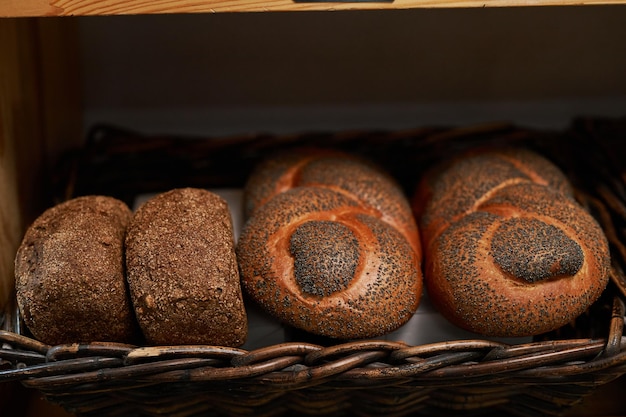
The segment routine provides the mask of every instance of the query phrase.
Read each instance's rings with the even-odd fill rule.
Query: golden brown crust
[[[45,211],[27,230],[16,256],[15,265],[17,299],[24,321],[37,339],[49,344],[74,343],[99,341],[130,342],[137,331],[126,288],[123,259],[123,245],[126,228],[132,214],[130,210],[123,202],[105,196],[84,196],[67,201]]]
[[[371,162],[346,153],[330,150],[308,150],[287,152],[265,160],[251,175],[245,187],[244,202],[246,217],[249,218],[255,210],[277,195],[294,187],[326,187],[345,194],[361,202],[361,204],[375,210],[384,221],[391,224],[403,234],[421,258],[421,242],[412,209],[401,188],[387,173]]]
[[[172,190],[154,197],[139,208],[131,221],[126,240],[126,255],[129,286],[138,321],[148,342],[161,345],[184,344],[203,344],[229,346],[241,346],[245,341],[247,330],[247,319],[244,307],[235,256],[232,223],[226,202],[218,196],[206,190],[184,188]]]
[[[237,246],[237,252],[243,284],[248,294],[267,311],[286,323],[312,333],[335,338],[364,338],[388,333],[408,321],[417,308],[422,289],[420,264],[421,254],[414,249],[418,244],[417,229],[408,204],[397,186],[377,170],[343,154],[292,155],[268,162],[250,180],[248,189],[252,201],[258,202],[244,228]],[[397,226],[405,223],[409,225],[403,229]]]
[[[516,336],[535,335],[561,327],[579,315],[598,298],[608,282],[609,256],[607,240],[598,224],[571,196],[571,187],[563,175],[540,156],[526,151],[508,150],[504,153],[488,152],[459,159],[445,171],[423,183],[421,187],[431,186],[430,190],[417,192],[417,196],[430,195],[421,218],[426,260],[425,280],[429,296],[444,316],[459,326],[477,333],[493,336]]]

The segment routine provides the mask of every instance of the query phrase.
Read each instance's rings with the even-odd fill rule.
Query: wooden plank
[[[0,17],[39,16],[119,15],[138,14],[188,13],[248,12],[281,11],[314,11],[384,9],[430,8],[489,7],[585,5],[614,4],[624,4],[625,0],[403,0],[372,2],[365,1],[333,2],[278,0],[214,0],[210,1],[194,0],[31,0],[5,0],[0,3]]]
[[[40,90],[42,133],[45,144],[45,156],[51,169],[63,152],[80,144],[82,140],[82,110],[81,65],[79,55],[78,21],[74,19],[52,18],[36,19],[37,29],[38,73]]]
[[[44,183],[58,155],[70,146],[74,146],[80,139],[79,82],[77,78],[78,66],[72,59],[76,49],[71,49],[76,41],[75,21],[64,19],[0,19],[0,113],[0,312],[13,293],[13,261],[25,227],[51,202]]]
[[[30,45],[34,35],[32,20],[0,20],[0,93],[0,250],[0,306],[3,310],[13,292],[13,263],[15,252],[21,238],[23,223],[18,183],[18,151],[16,147],[20,140],[31,145],[39,136],[38,109],[35,78],[35,56]],[[39,153],[39,148],[35,145],[31,151],[34,156]]]

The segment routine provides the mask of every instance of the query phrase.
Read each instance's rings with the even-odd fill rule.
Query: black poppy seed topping
[[[422,219],[422,224],[427,225],[439,217],[450,220],[461,214],[465,213],[473,207],[476,201],[493,189],[499,186],[503,180],[517,178],[523,180],[528,180],[527,176],[505,160],[494,160],[485,155],[473,156],[475,157],[460,160],[438,176],[432,186],[434,193]]]
[[[448,260],[441,265],[444,269],[444,273],[445,281],[456,287],[464,285],[476,285],[475,282],[479,281],[478,271],[474,264],[479,260],[481,254],[478,250],[477,244],[482,238],[491,224],[499,218],[492,213],[482,212],[474,212],[454,224],[443,233],[438,239],[443,259]],[[468,287],[467,291],[473,294],[472,298],[478,298],[483,290],[474,290]]]
[[[266,159],[262,163],[255,167],[254,171],[249,177],[245,186],[244,201],[244,214],[246,219],[250,218],[255,211],[269,198],[276,192],[276,185],[283,177],[292,165],[296,163],[299,157],[295,155],[287,156],[286,154],[279,157]]]
[[[576,274],[582,266],[584,261],[584,254],[580,246],[566,235],[561,229],[538,220],[525,218],[513,218],[503,222],[494,234],[491,247],[495,263],[503,270],[517,278],[531,283],[562,276],[571,276]]]
[[[328,157],[312,160],[303,168],[300,180],[302,185],[334,185],[355,196],[370,206],[382,211],[394,218],[409,217],[411,212],[402,190],[395,180],[388,176],[376,166],[362,160],[347,158],[343,156]]]
[[[347,287],[354,276],[359,260],[359,243],[351,229],[340,223],[329,221],[309,221],[297,227],[290,239],[290,251],[294,259],[294,273],[296,281],[304,293],[317,296],[328,296]]]
[[[573,198],[573,190],[571,185],[564,173],[551,161],[547,159],[543,156],[527,149],[519,148],[503,149],[493,154],[497,157],[505,159],[517,167],[522,171],[528,173],[529,177],[537,176],[546,183],[548,187],[555,190],[568,198]]]

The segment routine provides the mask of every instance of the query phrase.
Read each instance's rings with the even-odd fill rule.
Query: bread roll
[[[390,332],[407,322],[417,309],[422,287],[418,230],[407,200],[398,185],[378,168],[346,154],[321,152],[296,152],[267,160],[250,177],[245,192],[247,220],[237,246],[237,253],[244,288],[251,298],[268,312],[289,325],[317,335],[343,339],[372,337]]]
[[[247,220],[255,210],[277,195],[296,187],[324,187],[349,196],[360,201],[362,206],[369,207],[384,221],[399,231],[413,248],[417,256],[421,258],[420,238],[411,207],[402,190],[392,177],[370,161],[349,154],[331,150],[314,149],[284,152],[262,162],[251,175],[246,184],[244,196],[244,213]]]
[[[38,340],[52,345],[66,343],[87,343],[96,341],[117,342],[128,342],[132,340],[136,330],[125,281],[123,247],[126,229],[132,213],[124,203],[110,197],[100,196],[85,196],[70,200],[48,209],[33,222],[26,232],[15,258],[16,290],[17,302],[26,326]]]
[[[182,188],[169,191],[155,196],[138,208],[130,224],[126,241],[126,260],[129,285],[133,304],[139,324],[148,343],[158,345],[203,344],[235,347],[244,344],[247,333],[247,319],[243,302],[234,248],[232,222],[227,204],[222,198],[206,190],[190,188]]]
[[[610,258],[607,240],[598,224],[574,199],[571,185],[560,170],[544,158],[528,150],[508,149],[479,152],[462,156],[427,176],[420,186],[414,204],[420,223],[425,253],[425,281],[429,297],[441,313],[458,326],[483,335],[509,337],[537,335],[563,326],[586,310],[600,296],[608,281]]]

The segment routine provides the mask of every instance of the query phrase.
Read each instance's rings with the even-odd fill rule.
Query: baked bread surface
[[[393,331],[409,320],[417,308],[421,296],[422,282],[420,266],[419,235],[408,202],[395,182],[376,167],[343,153],[327,152],[298,152],[269,159],[253,173],[246,187],[246,211],[249,216],[236,247],[243,285],[249,296],[271,314],[287,324],[314,334],[341,339],[372,337]]]
[[[598,298],[607,285],[610,262],[608,243],[598,223],[574,199],[572,187],[559,169],[540,155],[527,150],[508,149],[475,153],[460,157],[426,177],[417,193],[414,203],[420,223],[425,251],[425,281],[429,297],[442,314],[458,326],[474,332],[490,336],[521,336],[536,335],[561,327],[581,314]]]
[[[235,255],[232,222],[227,204],[220,196],[206,190],[191,188],[181,188],[162,193],[145,202],[135,213],[129,227],[126,242],[126,260],[129,286],[136,315],[142,331],[148,343],[159,345],[201,344],[236,347],[244,344],[247,333],[247,321]]]
[[[106,196],[85,196],[69,200],[47,210],[36,219],[26,232],[15,258],[16,294],[21,314],[27,327],[38,340],[51,345],[67,343],[88,343],[96,341],[119,342],[132,342],[137,332],[125,282],[123,245],[127,226],[132,214],[129,208],[121,201]]]

